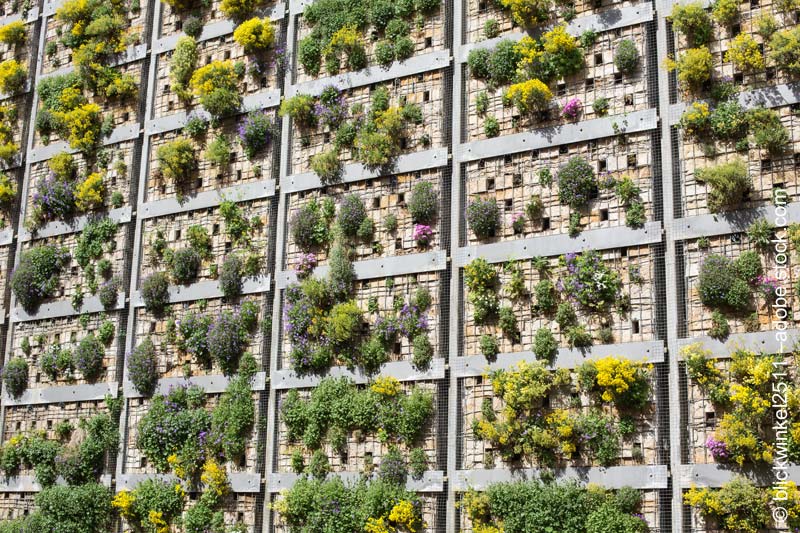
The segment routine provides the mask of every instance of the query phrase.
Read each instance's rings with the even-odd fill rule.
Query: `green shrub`
[[[694,2],[686,4],[674,4],[670,17],[674,30],[682,35],[687,39],[691,46],[699,46],[707,44],[710,40],[712,36],[712,26],[710,18],[700,2]]]
[[[155,347],[150,337],[148,337],[136,346],[126,359],[127,363],[128,376],[135,389],[140,393],[146,396],[150,396],[155,390],[158,379],[157,363],[155,351]]]
[[[164,177],[178,184],[182,183],[192,176],[197,167],[197,160],[193,144],[188,139],[180,138],[158,147],[157,152],[157,158],[159,165],[159,169]]]
[[[730,162],[697,170],[695,177],[697,181],[707,183],[711,189],[708,196],[708,207],[714,213],[735,207],[742,202],[746,193],[751,189],[752,185],[745,163],[740,158]]]
[[[199,272],[202,260],[200,254],[194,249],[190,247],[188,248],[181,248],[173,253],[170,267],[172,276],[176,283],[181,284],[188,284],[195,280]]]
[[[158,314],[161,313],[169,302],[169,276],[164,272],[156,272],[144,279],[141,286],[141,294],[146,308],[149,312]]]
[[[100,376],[103,370],[103,362],[105,351],[102,343],[92,333],[81,340],[76,349],[74,355],[74,361],[77,369],[87,381],[92,382],[96,381]]]
[[[299,94],[283,100],[279,111],[281,116],[287,116],[297,123],[299,127],[311,128],[315,127],[317,122],[315,111],[315,100],[313,96],[305,94]]]
[[[614,56],[614,63],[618,70],[625,74],[630,74],[634,72],[638,66],[639,62],[639,53],[635,43],[629,39],[624,39],[617,44]]]
[[[409,454],[409,469],[413,480],[421,480],[428,469],[428,459],[425,450],[421,448],[413,448]]]
[[[227,137],[221,134],[216,136],[207,146],[205,153],[205,158],[214,165],[218,167],[226,166],[230,161],[231,144]]]
[[[596,195],[598,186],[596,177],[593,169],[587,161],[579,156],[575,156],[559,169],[557,176],[559,188],[559,198],[560,202],[574,209],[579,209],[586,206],[592,198]]]
[[[431,182],[421,181],[414,185],[411,192],[411,197],[407,202],[408,209],[414,223],[423,224],[431,224],[437,217],[439,205],[438,193]]]
[[[794,76],[800,74],[800,27],[794,27],[792,28],[779,31],[772,34],[769,44],[770,52],[770,58],[777,67],[787,73]]]
[[[20,305],[28,312],[34,312],[43,299],[53,296],[58,286],[60,273],[69,259],[69,255],[66,251],[53,246],[39,245],[22,253],[19,264],[12,274],[11,281],[11,287]]]
[[[747,232],[748,239],[758,248],[765,251],[770,247],[775,231],[775,226],[765,219],[761,219],[756,221],[755,221],[748,227]]]
[[[84,485],[74,486],[55,486],[46,488],[36,495],[36,506],[37,510],[34,514],[39,525],[38,531],[58,531],[62,533],[104,533],[112,529],[113,514],[111,504],[112,496],[108,488],[96,483],[89,483]]]
[[[234,299],[241,295],[243,283],[242,280],[243,275],[242,271],[244,266],[242,261],[238,255],[231,254],[224,259],[219,271],[219,282],[221,291],[226,299]]]
[[[186,90],[196,66],[198,58],[197,44],[194,38],[190,36],[181,36],[178,40],[174,51],[170,60],[170,77],[178,96],[185,99],[188,94]]]
[[[678,58],[677,62],[671,63],[668,65],[677,69],[678,81],[692,91],[696,91],[702,88],[711,78],[713,63],[713,59],[711,53],[707,47],[689,49]]]
[[[11,397],[16,398],[22,395],[27,388],[28,382],[28,364],[26,360],[20,357],[15,357],[10,359],[2,369],[2,376],[4,385]]]
[[[497,137],[500,133],[500,126],[498,120],[493,116],[487,116],[484,122],[484,133],[488,138],[492,138]]]
[[[713,6],[712,13],[713,18],[721,25],[727,26],[732,24],[739,18],[739,4],[738,0],[716,0]]]
[[[553,334],[548,328],[539,328],[534,337],[532,350],[537,360],[540,360],[552,363],[557,355],[558,351],[558,343]]]
[[[782,153],[787,150],[790,141],[790,137],[786,128],[783,124],[778,113],[773,110],[762,108],[756,108],[747,112],[746,117],[750,127],[755,145],[762,149],[766,149],[770,154],[777,155]]]
[[[434,356],[434,350],[429,338],[428,334],[423,332],[416,335],[413,340],[412,346],[413,350],[412,361],[413,366],[418,370],[424,371],[429,368]]]
[[[311,156],[310,164],[312,171],[318,176],[323,184],[328,184],[333,183],[339,180],[342,174],[343,168],[338,150],[339,149],[333,148]]]
[[[735,99],[720,103],[714,110],[709,117],[709,123],[711,131],[716,138],[723,141],[734,142],[740,139],[746,135],[748,115]]]
[[[479,345],[481,354],[485,357],[487,361],[491,362],[495,360],[499,352],[499,348],[497,340],[494,336],[485,334],[480,337]]]
[[[500,214],[500,210],[496,202],[492,199],[483,199],[479,198],[474,200],[467,206],[466,217],[469,228],[479,239],[485,239],[493,236],[499,225]]]
[[[489,53],[486,59],[486,72],[484,76],[480,76],[476,75],[475,77],[490,80],[492,84],[499,86],[509,84],[516,76],[517,64],[520,59],[520,55],[517,49],[515,41],[510,40],[503,40]],[[480,69],[485,67],[479,64],[477,67],[479,74],[484,74]]]
[[[366,208],[363,202],[359,196],[355,194],[349,194],[343,199],[338,212],[336,221],[343,234],[349,237],[355,237],[361,225],[367,216]]]

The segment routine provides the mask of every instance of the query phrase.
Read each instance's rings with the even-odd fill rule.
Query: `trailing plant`
[[[711,53],[707,48],[704,47],[700,48],[691,48],[678,57],[677,61],[667,60],[666,66],[668,70],[677,70],[678,81],[690,91],[695,92],[700,90],[711,78],[713,63],[713,59]]]

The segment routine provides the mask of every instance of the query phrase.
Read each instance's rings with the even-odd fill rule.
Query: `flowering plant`
[[[562,262],[568,271],[563,279],[559,280],[559,288],[586,307],[595,311],[602,311],[615,302],[619,295],[622,283],[619,274],[603,263],[598,252],[594,251],[588,251],[581,254],[569,253],[562,257]]]
[[[426,246],[430,243],[433,233],[429,225],[421,224],[416,224],[414,228],[413,237],[416,242],[421,246]]]
[[[256,154],[270,143],[275,126],[271,116],[265,111],[257,111],[248,114],[242,123],[239,124],[238,131],[239,140],[248,159],[253,158]]]
[[[725,442],[720,440],[716,440],[713,436],[708,438],[706,442],[706,446],[712,454],[715,460],[720,461],[725,461],[729,456],[728,448]]]
[[[317,264],[317,260],[315,254],[311,253],[307,253],[302,255],[296,266],[295,270],[300,278],[304,278],[311,274],[311,273]]]
[[[756,278],[756,285],[758,290],[768,302],[772,302],[776,296],[776,292],[780,285],[779,281],[775,278],[764,275],[761,275]]]
[[[565,102],[565,103],[562,109],[562,115],[569,120],[573,120],[577,119],[582,110],[582,102],[578,98],[574,98]]]

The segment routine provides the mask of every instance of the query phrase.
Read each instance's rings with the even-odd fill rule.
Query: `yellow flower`
[[[389,514],[389,520],[393,523],[408,530],[411,533],[415,533],[424,527],[420,518],[412,502],[405,500],[400,500],[392,509]]]
[[[208,490],[213,491],[214,494],[218,496],[222,496],[228,492],[229,486],[226,472],[219,463],[212,459],[210,459],[205,462],[201,476],[202,483],[206,484]]]
[[[122,516],[129,519],[131,516],[131,509],[135,501],[135,497],[129,490],[123,490],[115,495],[114,499],[112,501],[112,507],[117,508]]]
[[[521,113],[530,114],[546,110],[548,105],[552,98],[552,92],[546,84],[537,79],[531,79],[524,82],[518,83],[511,85],[504,95],[503,100],[506,105],[515,105]]]
[[[169,533],[169,526],[163,518],[163,514],[161,511],[149,510],[148,521],[155,529],[156,533]]]
[[[76,205],[80,211],[88,211],[102,207],[104,195],[106,190],[103,181],[103,176],[98,173],[91,173],[81,182],[77,186],[75,192]]]
[[[246,53],[253,53],[265,51],[272,47],[274,43],[275,32],[269,18],[262,19],[255,17],[244,22],[236,28],[233,35],[234,41],[243,46]]]
[[[365,533],[394,533],[395,529],[388,525],[383,517],[377,518],[369,517],[364,527]]]
[[[374,392],[383,396],[389,397],[393,397],[401,392],[400,382],[396,378],[388,376],[382,376],[377,378],[370,388]]]

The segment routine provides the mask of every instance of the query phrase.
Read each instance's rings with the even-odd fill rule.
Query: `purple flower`
[[[720,461],[724,461],[728,459],[730,455],[727,446],[727,444],[723,441],[716,440],[714,437],[709,437],[706,442],[706,446],[711,452],[714,459]]]
[[[577,119],[579,115],[582,110],[582,102],[578,98],[574,98],[565,102],[565,103],[562,109],[562,115],[569,120],[573,120]]]

